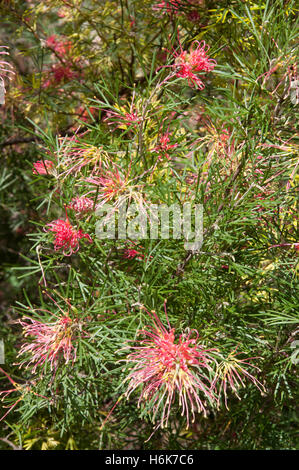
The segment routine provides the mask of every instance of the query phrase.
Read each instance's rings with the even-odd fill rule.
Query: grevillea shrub
[[[295,136],[298,83],[295,50],[295,2],[196,1],[43,0],[11,1],[1,3],[0,48],[0,85],[2,92],[0,140],[2,163],[0,171],[0,198],[3,223],[0,250],[4,262],[0,281],[1,337],[6,351],[0,368],[1,448],[33,449],[295,449],[298,343],[298,147]],[[200,242],[195,248],[171,224],[180,219],[184,223],[182,207],[201,207],[202,227]],[[157,208],[169,209],[169,222],[162,218],[156,228],[153,214]],[[101,230],[113,222],[117,227],[114,232]],[[123,234],[123,221],[132,228]]]

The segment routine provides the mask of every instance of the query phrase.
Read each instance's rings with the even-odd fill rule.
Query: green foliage
[[[0,336],[5,339],[6,361],[0,378],[1,390],[15,389],[12,393],[2,395],[3,415],[12,407],[2,422],[0,448],[48,449],[295,449],[298,342],[298,145],[295,138],[298,97],[295,45],[297,31],[295,2],[272,1],[242,2],[180,1],[178,10],[154,8],[151,0],[78,0],[10,1],[1,4],[0,42],[11,49],[7,59],[14,66],[15,78],[7,85],[6,104],[1,110],[0,145],[3,163],[0,175],[0,201],[3,224],[0,250],[4,262],[0,282],[1,321]],[[247,368],[261,386],[260,391],[250,379],[235,394],[232,388],[216,407],[208,407],[207,417],[200,412],[187,430],[178,398],[173,401],[168,427],[153,429],[151,402],[138,404],[142,386],[126,398],[127,378],[132,368],[125,346],[138,344],[138,332],[152,324],[147,312],[155,311],[166,328],[167,322],[163,307],[166,298],[169,322],[179,340],[185,331],[198,330],[201,346],[215,350],[215,370],[237,348],[241,358],[254,358]],[[98,239],[95,234],[98,218],[94,209],[102,201],[110,202],[116,208],[124,200],[145,208],[150,204],[170,204],[191,202],[203,205],[203,245],[197,253],[186,251],[183,239],[147,239],[131,243],[125,240]],[[77,352],[59,353],[51,364],[51,349],[36,368],[30,352],[20,354],[23,344],[34,345],[34,336],[23,336],[32,319],[67,335]],[[213,71],[197,74],[205,85],[202,89],[176,74],[183,50],[188,52],[196,40],[209,44],[208,57],[218,62]],[[63,255],[48,224],[58,220],[68,220],[74,230],[84,234],[70,256]],[[74,197],[89,197],[92,201],[91,211],[80,214],[68,207]]]

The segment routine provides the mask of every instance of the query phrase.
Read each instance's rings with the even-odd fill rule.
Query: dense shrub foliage
[[[297,33],[295,1],[279,1],[139,0],[6,0],[1,3],[0,47],[0,142],[2,162],[0,172],[1,228],[0,336],[5,345],[5,363],[1,365],[1,449],[295,449],[298,342],[298,145],[296,141],[296,108],[299,101],[295,41]],[[121,218],[122,207],[132,205],[147,215],[151,205],[182,207],[186,202],[203,208],[203,244],[196,250],[186,249],[185,239],[173,236],[100,238],[97,234],[100,210],[109,205],[105,221]]]

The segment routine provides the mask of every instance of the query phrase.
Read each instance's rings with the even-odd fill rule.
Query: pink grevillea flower
[[[126,259],[135,259],[141,260],[144,258],[144,254],[143,254],[135,248],[141,249],[139,248],[144,249],[144,247],[135,243],[136,242],[129,242],[123,252],[123,257]]]
[[[61,250],[65,256],[69,256],[79,250],[79,243],[80,239],[84,238],[90,243],[92,243],[92,240],[89,234],[84,234],[81,229],[77,230],[72,226],[67,218],[66,220],[59,219],[47,224],[44,228],[45,231],[50,231],[55,233],[54,243],[54,247],[55,251]]]
[[[74,336],[73,320],[66,314],[53,323],[44,323],[28,317],[24,317],[27,321],[19,321],[23,328],[25,337],[29,336],[33,338],[32,342],[26,343],[22,346],[18,355],[26,354],[30,353],[32,357],[21,362],[20,366],[27,362],[26,369],[33,363],[32,374],[36,371],[37,367],[48,362],[50,363],[51,370],[56,370],[59,360],[63,359],[66,364],[70,361],[74,362],[76,359],[76,348],[73,344]]]
[[[181,334],[176,342],[175,335],[175,329],[170,327],[168,319],[168,327],[163,326],[156,313],[148,314],[153,318],[153,326],[148,326],[137,333],[145,338],[141,339],[130,348],[132,352],[127,357],[127,363],[132,365],[131,371],[126,379],[129,383],[125,396],[128,398],[137,388],[141,387],[140,397],[138,403],[138,407],[143,401],[151,408],[153,423],[159,413],[160,415],[158,427],[167,427],[170,412],[177,396],[181,412],[186,418],[188,429],[190,422],[190,416],[194,422],[196,412],[203,412],[206,416],[206,400],[213,401],[214,397],[210,387],[211,383],[208,377],[213,359],[208,350],[198,343],[198,332],[194,330]]]
[[[72,65],[70,64],[55,64],[54,66],[53,64],[51,71],[54,77],[54,79],[57,84],[65,80],[65,81],[69,81],[76,77],[77,73],[72,70]]]
[[[102,202],[107,203],[121,195],[126,189],[128,180],[120,173],[118,169],[114,168],[113,171],[108,170],[103,172],[102,176],[96,177],[92,177],[86,178],[86,181],[93,184],[97,186],[97,190],[99,198]]]
[[[82,196],[80,197],[76,197],[72,199],[70,203],[67,207],[68,208],[72,209],[78,214],[86,213],[92,210],[94,206],[94,201],[91,199],[87,197]]]
[[[132,96],[132,100],[130,106],[126,105],[115,105],[116,111],[107,110],[107,115],[104,120],[109,120],[108,125],[116,124],[118,128],[125,130],[131,128],[137,128],[142,121],[141,115],[139,117],[138,111],[136,107],[135,100],[135,90]]]
[[[133,201],[138,207],[140,212],[142,209],[146,215],[146,202],[143,193],[141,189],[142,185],[133,184],[134,178],[130,180],[130,167],[125,174],[119,170],[115,164],[111,166],[111,170],[103,170],[101,176],[87,177],[85,181],[94,185],[95,189],[90,190],[87,194],[92,193],[96,194],[97,202],[96,209],[100,209],[106,204],[112,204],[107,214],[107,220],[120,208]]]
[[[145,218],[148,205],[142,191],[143,185],[141,184],[134,184],[137,177],[130,179],[131,171],[131,161],[128,168],[128,169],[124,171],[115,163],[110,165],[109,170],[105,168],[102,169],[101,176],[91,176],[83,180],[94,185],[94,189],[89,190],[85,195],[95,194],[96,200],[96,210],[102,210],[106,203],[108,205],[107,209],[106,222],[118,210],[125,210],[126,204],[135,203],[138,207],[139,213],[143,212]],[[150,171],[148,169],[144,174]]]
[[[57,43],[57,37],[56,35],[52,35],[48,37],[47,38],[45,42],[45,45],[50,48],[55,50],[55,47]]]
[[[33,174],[38,174],[42,175],[51,174],[51,170],[54,168],[54,164],[52,161],[48,160],[40,160],[34,163],[33,164],[34,168],[33,169]]]
[[[184,51],[180,43],[180,52],[174,51],[172,54],[175,60],[174,64],[163,66],[174,69],[174,75],[178,77],[187,79],[190,86],[194,86],[197,85],[199,89],[204,89],[204,84],[198,75],[195,74],[198,72],[209,72],[213,70],[217,62],[213,59],[210,59],[207,55],[207,51],[209,50],[209,46],[204,42],[194,41],[191,45],[190,52]],[[198,46],[194,49],[195,44]]]
[[[70,63],[59,63],[52,65],[50,71],[46,74],[50,77],[45,81],[41,87],[46,88],[60,84],[62,82],[67,82],[73,80],[74,78],[78,78],[78,72],[74,71],[73,69],[73,65]]]
[[[166,133],[161,135],[157,144],[152,151],[159,153],[158,158],[160,160],[164,157],[168,159],[170,159],[168,152],[170,150],[177,147],[179,145],[177,144],[170,144],[170,135],[168,131]]]
[[[132,248],[133,249],[129,249],[129,248],[124,250],[123,257],[127,259],[132,259],[136,258],[140,260],[143,259],[144,255],[138,251]]]
[[[138,115],[137,112],[125,112],[125,113],[110,111],[111,110],[107,111],[107,116],[104,121],[109,120],[111,120],[108,125],[116,124],[118,128],[122,129],[126,129],[131,127],[135,128],[141,123],[141,119]]]
[[[63,58],[70,50],[71,46],[71,42],[67,39],[61,39],[60,41],[56,35],[52,35],[47,38],[45,42],[46,46],[54,51],[60,56]]]
[[[63,179],[72,174],[77,175],[83,168],[88,167],[89,169],[89,174],[97,173],[103,166],[107,166],[107,162],[109,161],[109,156],[103,149],[81,142],[76,134],[67,138],[59,138],[61,143],[61,147],[58,153],[57,157],[60,161],[57,167],[60,173],[58,177]]]
[[[236,356],[243,353],[236,353],[236,349],[229,354],[226,359],[225,359],[217,365],[216,374],[213,381],[213,386],[219,386],[218,393],[218,406],[219,406],[222,393],[224,394],[225,407],[228,409],[227,402],[227,394],[228,388],[236,395],[239,400],[241,399],[238,393],[239,389],[246,386],[243,380],[247,379],[253,383],[261,392],[265,392],[265,388],[253,375],[248,372],[247,368],[254,368],[258,371],[261,371],[258,367],[248,362],[258,358],[254,357],[243,359],[238,359]]]

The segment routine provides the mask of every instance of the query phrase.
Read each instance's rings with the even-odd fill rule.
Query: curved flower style
[[[25,343],[21,348],[18,356],[27,353],[31,353],[32,355],[31,359],[25,360],[20,363],[20,366],[27,362],[26,368],[28,368],[30,364],[33,364],[32,373],[36,371],[37,367],[48,362],[50,363],[51,370],[56,370],[60,358],[63,357],[66,364],[71,360],[73,363],[76,359],[76,347],[72,344],[73,334],[72,324],[73,320],[66,314],[57,321],[53,323],[44,323],[28,317],[24,317],[29,322],[19,321],[23,328],[25,337],[30,336],[34,337],[33,341],[29,343]]]
[[[204,84],[198,75],[196,75],[196,72],[209,72],[213,70],[217,62],[213,59],[210,59],[207,55],[207,51],[209,50],[209,46],[204,42],[194,41],[191,45],[190,52],[184,51],[180,43],[180,52],[174,51],[172,54],[175,59],[174,64],[164,66],[174,69],[174,73],[177,77],[186,78],[188,81],[189,86],[193,86],[197,85],[199,89],[204,89]],[[194,49],[195,44],[198,46]]]
[[[55,233],[54,246],[55,252],[62,249],[65,256],[69,256],[79,250],[79,241],[83,238],[87,239],[89,243],[92,243],[92,240],[89,234],[84,234],[81,229],[77,230],[72,226],[67,217],[67,220],[58,219],[48,224],[44,228],[45,231],[50,231]]]
[[[246,370],[246,366],[252,367],[260,371],[260,369],[248,362],[253,359],[258,359],[254,357],[245,359],[237,359],[236,355],[243,353],[236,353],[236,348],[221,363],[217,365],[216,374],[214,378],[213,385],[217,385],[220,382],[218,397],[218,406],[219,406],[222,393],[223,391],[224,397],[225,405],[227,409],[229,409],[227,405],[227,388],[228,386],[240,401],[241,399],[239,395],[238,396],[238,391],[241,387],[245,387],[244,379],[246,378],[252,382],[261,392],[265,392],[265,387],[252,375]]]
[[[128,355],[127,362],[135,364],[132,370],[125,380],[130,382],[125,396],[128,398],[140,385],[142,387],[138,405],[147,401],[152,410],[154,422],[159,410],[162,414],[158,426],[163,428],[167,426],[171,408],[178,396],[182,415],[185,415],[188,429],[191,417],[193,422],[195,418],[195,412],[203,412],[206,416],[206,400],[212,401],[215,399],[207,373],[212,370],[210,365],[214,360],[210,354],[211,349],[206,349],[197,343],[198,332],[194,330],[180,335],[177,342],[175,342],[175,329],[170,327],[168,321],[168,328],[164,327],[155,313],[151,315],[155,326],[149,326],[138,333],[144,335],[145,339],[139,340],[137,346],[130,346],[132,352]],[[193,332],[195,337],[191,338]]]
[[[5,97],[4,99],[5,93],[5,87],[4,78],[2,77],[7,77],[11,79],[10,74],[14,75],[14,73],[12,69],[12,67],[8,62],[1,60],[0,59],[0,105],[5,103]],[[7,49],[7,46],[0,46],[0,58],[1,59],[1,55],[6,55],[10,54],[4,49]]]

